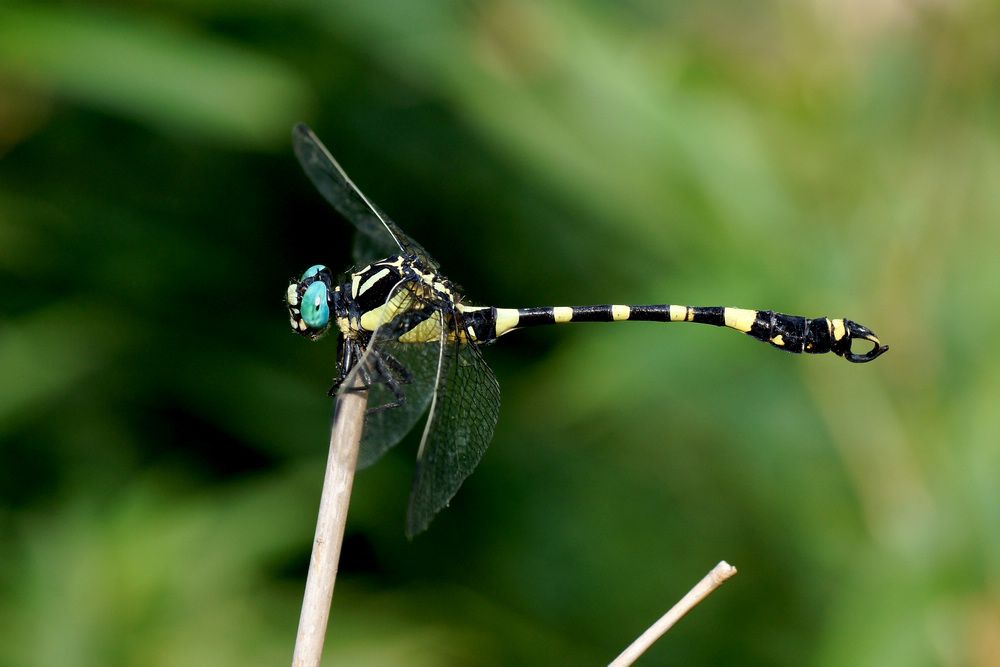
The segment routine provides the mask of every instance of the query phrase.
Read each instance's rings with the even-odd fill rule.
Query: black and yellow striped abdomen
[[[497,308],[469,309],[465,316],[467,326],[477,343],[485,343],[518,328],[575,322],[647,321],[656,322],[690,322],[730,328],[787,352],[823,354],[831,351],[854,362],[870,361],[887,350],[870,330],[850,320],[823,317],[809,318],[770,311],[716,306],[705,307],[662,304],[650,305],[608,305],[527,308],[521,309]],[[853,340],[864,340],[872,348],[860,354],[851,351]]]

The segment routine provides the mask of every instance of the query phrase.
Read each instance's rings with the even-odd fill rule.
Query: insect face
[[[331,296],[333,292],[331,288],[331,276],[328,269],[322,265],[314,265],[305,271],[301,278],[291,281],[286,292],[286,303],[289,313],[291,326],[294,331],[311,339],[319,338],[326,333],[330,326]]]

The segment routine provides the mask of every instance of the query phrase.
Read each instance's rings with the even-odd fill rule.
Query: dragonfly
[[[869,362],[889,350],[870,329],[849,319],[790,315],[772,311],[717,306],[655,305],[599,305],[513,308],[473,305],[441,271],[438,262],[363,194],[308,126],[299,123],[293,131],[294,150],[302,168],[323,197],[358,230],[353,247],[355,267],[339,276],[323,265],[313,265],[287,286],[286,302],[293,331],[314,341],[332,330],[339,332],[337,375],[330,393],[365,390],[370,392],[359,456],[359,468],[370,465],[401,440],[425,415],[406,517],[406,535],[410,538],[426,529],[436,514],[448,504],[485,454],[499,418],[500,390],[496,379],[480,350],[503,335],[522,328],[563,323],[640,321],[698,323],[733,329],[788,353],[835,354],[855,363]]]

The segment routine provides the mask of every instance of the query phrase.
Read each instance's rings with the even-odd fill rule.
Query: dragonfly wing
[[[440,343],[416,344],[406,344],[395,341],[388,341],[375,349],[381,363],[398,372],[396,379],[400,381],[396,389],[403,397],[402,403],[386,409],[378,409],[397,402],[399,397],[386,382],[376,382],[370,386],[368,407],[371,412],[366,416],[358,464],[359,469],[373,464],[408,433],[426,411],[433,395]]]
[[[446,506],[465,480],[473,471],[485,453],[492,438],[499,414],[500,394],[496,378],[476,346],[447,342],[443,338],[440,350],[436,388],[417,458],[416,470],[409,504],[406,533],[409,538],[424,530],[439,511]]]
[[[398,254],[408,254],[415,255],[434,268],[439,268],[437,264],[420,245],[411,239],[386,215],[371,202],[353,182],[332,155],[306,124],[298,123],[293,130],[293,142],[296,155],[306,174],[326,200],[358,229],[365,238],[355,245],[355,259],[362,262]]]
[[[351,256],[355,266],[359,267],[368,265],[385,258],[396,254],[400,251],[392,245],[386,244],[383,240],[377,239],[365,233],[354,234]]]

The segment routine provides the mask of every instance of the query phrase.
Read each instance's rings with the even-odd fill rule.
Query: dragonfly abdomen
[[[477,334],[484,329],[493,329],[478,336],[478,342],[487,342],[516,329],[533,326],[578,322],[650,321],[657,322],[690,322],[730,328],[787,352],[821,354],[831,351],[854,362],[870,361],[887,350],[870,330],[850,320],[823,317],[809,318],[770,311],[716,306],[690,306],[667,304],[643,305],[607,305],[525,308],[521,309],[499,308],[489,309],[494,320],[492,327],[476,326]],[[851,352],[851,342],[858,339],[866,341],[873,346],[864,355]],[[480,321],[486,313],[481,312],[474,313]]]

